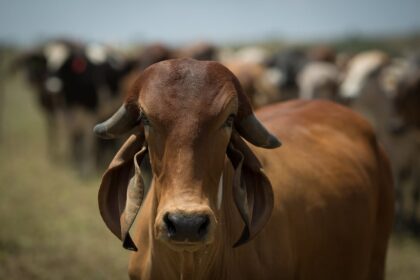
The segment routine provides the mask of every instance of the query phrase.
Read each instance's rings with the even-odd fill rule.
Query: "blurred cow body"
[[[217,56],[217,48],[213,45],[209,43],[205,42],[198,42],[191,44],[179,49],[175,52],[174,57],[179,58],[191,58],[199,60],[216,60]]]
[[[341,94],[342,98],[356,99],[356,97],[360,96],[372,82],[378,80],[381,72],[390,62],[390,57],[386,53],[379,51],[369,51],[358,54],[351,59],[348,64],[348,68],[345,79],[341,87]]]
[[[240,60],[234,60],[223,63],[229,70],[233,72],[238,79],[245,93],[251,101],[253,108],[257,108],[270,102],[276,101],[274,99],[270,99],[270,96],[267,94],[261,95],[258,91],[258,86],[259,80],[264,71],[263,66],[259,64]]]
[[[420,66],[420,62],[415,61],[411,61],[406,70],[405,74],[398,82],[395,97],[395,106],[398,113],[403,119],[406,124],[414,126],[420,129]]]
[[[169,47],[164,44],[160,43],[155,43],[153,44],[147,45],[139,54],[136,58],[138,65],[137,70],[143,71],[145,69],[149,66],[160,61],[166,60],[172,58],[173,58],[173,52]]]
[[[338,68],[334,64],[325,62],[309,62],[301,71],[298,76],[299,93],[299,97],[303,99],[326,99],[336,101],[338,98],[338,93],[340,81],[340,74]]]
[[[415,99],[405,98],[415,87],[415,79],[407,81],[407,77],[413,77],[412,72],[405,62],[398,60],[391,60],[387,54],[377,51],[369,51],[355,56],[349,63],[349,67],[341,88],[341,96],[351,108],[367,117],[372,124],[390,159],[395,181],[397,205],[397,218],[396,225],[399,230],[407,227],[411,229],[420,228],[420,218],[417,213],[420,206],[420,133],[413,127],[408,126],[404,116],[412,116],[410,106],[416,103]]]
[[[401,138],[404,137],[411,140],[396,144],[404,148],[406,154],[402,154],[400,149],[395,149],[394,153],[398,153],[398,159],[404,158],[406,166],[399,175],[401,181],[405,183],[404,190],[400,190],[399,194],[400,208],[400,221],[402,228],[406,227],[412,232],[419,236],[420,234],[420,109],[420,56],[414,56],[407,59],[407,63],[404,68],[395,88],[395,92],[393,95],[393,103],[399,123],[394,124],[392,128],[397,137]]]
[[[280,101],[294,99],[299,96],[298,79],[298,75],[308,61],[307,55],[304,51],[297,49],[286,49],[288,50],[283,50],[274,54],[271,58],[266,61],[266,66],[268,69],[267,75],[271,76],[266,79],[271,80],[275,83],[273,85],[277,92]]]

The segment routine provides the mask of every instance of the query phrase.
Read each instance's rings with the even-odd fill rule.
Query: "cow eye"
[[[227,127],[230,128],[232,127],[234,122],[234,117],[235,117],[232,113],[227,119],[224,124],[223,127]]]

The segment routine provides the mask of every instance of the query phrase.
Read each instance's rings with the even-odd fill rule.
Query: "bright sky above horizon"
[[[207,40],[216,42],[245,41],[272,38],[299,40],[335,37],[358,33],[367,34],[380,34],[406,32],[420,30],[420,0],[276,0],[214,0],[210,1],[190,0],[165,1],[161,0],[146,1],[124,0],[32,0],[0,0],[0,41],[4,40],[21,43],[29,43],[55,36],[69,36],[91,41],[112,42],[123,43],[132,41],[139,42],[163,41],[176,44],[194,40]]]

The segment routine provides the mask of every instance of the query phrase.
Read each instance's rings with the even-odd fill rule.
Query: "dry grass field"
[[[127,279],[127,262],[129,253],[123,250],[117,239],[113,237],[102,222],[97,207],[97,191],[99,183],[99,177],[86,180],[79,179],[75,172],[64,164],[53,163],[47,159],[44,120],[35,103],[33,96],[20,77],[7,77],[1,76],[4,90],[0,94],[4,94],[1,105],[4,110],[0,118],[2,127],[0,148],[0,279],[20,280],[33,279]],[[404,280],[420,279],[420,244],[411,238],[394,238],[390,245],[387,269],[387,279]]]
[[[32,95],[18,77],[7,81],[4,87],[6,95],[4,99],[3,132],[0,147],[0,279],[126,279],[128,253],[122,249],[120,243],[107,230],[101,220],[97,205],[97,192],[100,177],[88,180],[80,180],[75,172],[64,164],[52,164],[46,156],[46,146],[44,120],[37,108]]]

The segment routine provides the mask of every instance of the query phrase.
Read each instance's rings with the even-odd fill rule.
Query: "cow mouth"
[[[213,232],[207,234],[200,240],[190,240],[187,238],[184,240],[175,240],[171,238],[170,230],[165,229],[163,232],[161,231],[156,235],[156,239],[172,250],[179,252],[187,251],[190,252],[195,252],[212,243],[214,239],[213,236]]]
[[[165,242],[168,247],[173,250],[179,252],[185,252],[183,251],[191,252],[195,252],[201,249],[207,245],[209,244],[205,242],[192,242],[186,241],[182,242],[176,241],[169,241],[169,240]]]

